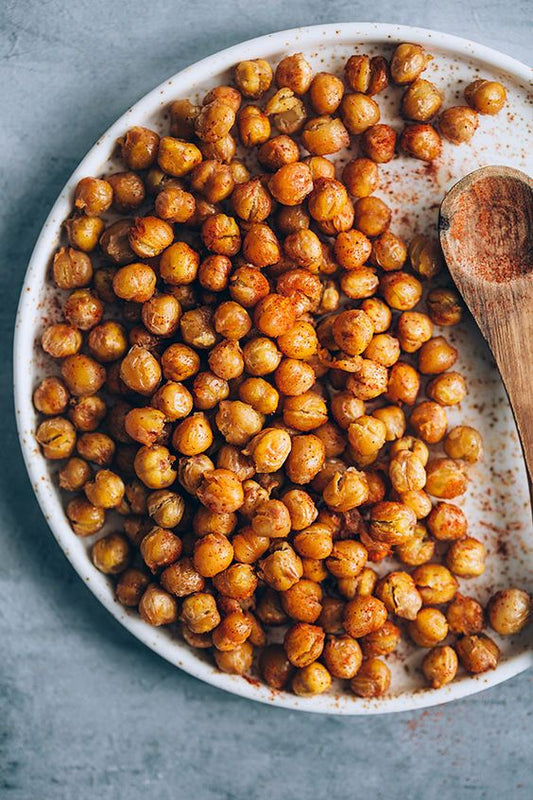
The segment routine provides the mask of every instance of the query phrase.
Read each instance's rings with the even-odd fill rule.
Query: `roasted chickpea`
[[[431,512],[428,519],[428,526],[433,536],[438,540],[442,541],[462,539],[466,535],[467,529],[467,520],[465,514],[460,508],[453,504],[444,502],[438,502]]]
[[[98,216],[106,212],[110,207],[113,197],[113,190],[108,181],[95,178],[87,177],[79,181],[76,187],[74,203],[75,207],[81,210],[89,216]]]
[[[467,635],[460,638],[456,644],[456,650],[461,664],[469,673],[478,674],[496,668],[500,658],[500,650],[494,641],[489,637],[483,634],[477,635]]]
[[[212,204],[218,203],[227,198],[232,192],[234,185],[233,175],[229,166],[213,159],[204,161],[195,167],[191,174],[191,187],[194,191],[202,194]]]
[[[82,336],[76,327],[59,323],[46,328],[41,337],[41,346],[45,352],[54,358],[64,358],[75,355],[80,350],[82,343]]]
[[[212,311],[210,307],[202,306],[187,311],[180,317],[180,330],[182,338],[190,347],[199,350],[207,350],[212,348],[217,340],[216,333],[213,326]]]
[[[382,627],[387,618],[387,611],[385,606],[382,601],[375,597],[371,596],[357,596],[345,604],[343,618],[343,623],[347,633],[354,638],[359,638],[365,636]]]
[[[466,597],[458,593],[449,605],[446,612],[446,616],[450,632],[457,634],[471,634],[480,633],[484,626],[484,619],[483,608],[477,601],[470,597]]]
[[[228,568],[233,559],[233,547],[227,538],[222,534],[214,533],[202,537],[195,542],[193,559],[194,567],[201,576],[206,578],[214,576]]]
[[[349,146],[350,142],[349,134],[343,122],[339,119],[324,115],[309,120],[305,125],[301,135],[302,144],[307,151],[313,155],[318,156],[322,156],[335,153],[344,148]]]
[[[363,657],[359,643],[350,636],[345,635],[341,636],[331,636],[330,634],[327,638],[323,654],[324,661],[331,675],[336,678],[341,679],[350,679],[354,677],[361,666]]]
[[[172,446],[180,453],[187,456],[192,456],[201,454],[210,447],[213,441],[213,433],[209,422],[203,413],[195,413],[185,419],[176,426],[172,438]]]
[[[287,631],[284,640],[284,648],[291,664],[300,669],[307,666],[317,660],[322,653],[324,647],[325,635],[323,629],[315,625],[303,622],[298,622]]]
[[[140,546],[140,551],[144,561],[152,572],[156,572],[160,567],[164,567],[176,561],[180,557],[182,549],[182,543],[178,536],[177,536],[170,531],[160,527],[153,527],[142,540]]]
[[[352,392],[355,396],[365,401],[374,399],[382,394],[387,390],[388,378],[387,368],[377,362],[370,359],[364,358],[358,367],[357,372],[349,377],[346,384],[348,390]]]
[[[119,506],[124,496],[125,487],[121,478],[115,473],[109,470],[100,470],[95,473],[94,480],[85,483],[84,490],[88,500],[95,506],[106,509]]]
[[[235,219],[224,214],[216,213],[206,219],[203,224],[201,233],[203,243],[207,249],[217,254],[231,257],[235,255],[239,250],[241,246],[241,238],[239,228]]]
[[[172,226],[167,222],[156,217],[148,216],[136,218],[135,223],[130,229],[128,234],[130,246],[135,253],[142,258],[151,258],[159,255],[167,248],[171,245],[174,237]]]
[[[112,533],[98,540],[92,547],[91,556],[93,563],[98,570],[106,574],[117,574],[123,571],[128,565],[130,558],[130,547],[126,538],[118,533]]]
[[[186,417],[191,412],[193,405],[193,399],[189,391],[182,384],[174,382],[167,382],[156,391],[151,400],[152,406],[164,414],[167,421],[174,421]]]
[[[294,668],[288,658],[282,645],[276,644],[271,644],[262,650],[259,661],[259,667],[261,674],[267,685],[274,689],[281,690],[287,685],[294,671]]]
[[[66,513],[74,531],[79,536],[84,537],[92,535],[101,529],[105,521],[105,510],[93,506],[85,497],[80,495],[74,498],[67,504]]]
[[[449,457],[456,459],[461,459],[469,463],[474,463],[480,460],[483,454],[483,448],[481,435],[476,429],[469,426],[458,426],[451,429],[448,433],[444,441],[444,450]]]
[[[81,288],[89,285],[93,276],[93,269],[91,260],[88,254],[75,249],[71,247],[62,247],[54,254],[52,270],[53,279],[57,287],[63,289],[72,289]]]
[[[309,96],[314,110],[319,114],[331,114],[335,112],[339,106],[344,93],[344,87],[342,81],[336,76],[330,73],[324,72],[320,72],[315,75],[309,88]]]
[[[253,652],[253,648],[249,641],[245,642],[229,651],[222,651],[215,649],[213,653],[217,668],[223,672],[231,674],[243,675],[249,671],[252,665]]]
[[[434,84],[421,78],[418,78],[408,86],[402,98],[401,110],[404,117],[417,122],[427,122],[437,114],[442,104],[442,96]]]
[[[284,205],[291,206],[295,206],[301,204],[305,198],[313,190],[313,183],[311,173],[309,167],[305,164],[301,162],[287,164],[279,168],[270,179],[268,183],[268,187],[270,192],[276,200]]]
[[[390,686],[391,674],[387,665],[381,660],[377,658],[368,658],[362,665],[358,672],[350,682],[350,689],[357,695],[364,698],[368,698],[381,696],[385,694]]]
[[[413,640],[418,646],[426,648],[432,648],[446,638],[448,631],[448,624],[446,618],[442,612],[437,609],[426,607],[421,609],[413,620],[409,622],[408,627],[409,634]]]
[[[384,423],[379,419],[373,416],[363,415],[350,424],[348,431],[348,440],[354,454],[361,457],[369,456],[379,451],[386,441],[386,428]]]
[[[89,481],[92,474],[91,468],[83,459],[76,457],[71,457],[59,472],[59,486],[67,491],[78,491],[82,489],[85,484]]]
[[[75,429],[70,421],[62,417],[53,417],[46,420],[40,424],[35,435],[38,442],[41,446],[44,457],[53,460],[68,458],[72,455],[76,444],[76,434]]]
[[[149,493],[147,500],[147,512],[157,525],[166,528],[175,528],[180,522],[184,513],[184,500],[177,493],[165,490]]]
[[[343,539],[334,542],[332,550],[330,554],[326,559],[326,565],[329,572],[337,578],[349,578],[356,577],[363,569],[366,563],[367,557],[367,551],[361,543],[350,539]]]
[[[196,493],[199,500],[204,505],[211,511],[218,513],[231,513],[238,510],[242,504],[244,496],[241,482],[235,473],[228,469],[221,468],[205,472],[202,477],[201,481]]]
[[[205,585],[204,579],[196,570],[190,558],[182,558],[169,566],[161,573],[161,583],[164,589],[170,593],[180,597],[191,595],[196,592],[202,592]]]
[[[105,256],[117,264],[126,264],[135,260],[135,255],[129,244],[129,231],[135,221],[132,219],[120,219],[107,227],[100,238],[100,248]],[[99,270],[95,276],[95,283],[98,275],[101,271]]]
[[[272,70],[268,62],[263,59],[257,59],[239,62],[235,68],[234,77],[235,83],[242,94],[246,97],[256,99],[260,97],[269,89],[272,82],[273,76]]]
[[[486,550],[482,542],[472,537],[467,537],[453,542],[446,554],[446,563],[448,567],[454,574],[464,578],[469,578],[476,577],[484,573],[485,567]]]
[[[234,445],[243,446],[256,434],[260,431],[264,422],[264,417],[249,405],[240,401],[221,401],[215,418],[218,429],[227,442]]]
[[[404,311],[398,319],[397,326],[397,334],[402,349],[406,352],[410,353],[418,351],[422,346],[426,342],[432,337],[433,331],[433,326],[429,317],[423,313],[411,311]]]
[[[527,592],[517,588],[511,588],[495,593],[490,599],[487,609],[491,627],[501,635],[514,635],[518,633],[528,624],[532,608],[531,599]]]
[[[271,588],[278,592],[286,591],[302,577],[303,571],[302,563],[300,558],[288,543],[282,541],[274,545],[269,554],[259,561],[260,572],[260,576],[267,584]]]
[[[204,454],[201,454],[186,458],[181,458],[179,461],[178,478],[182,486],[191,494],[195,494],[202,480],[203,474],[208,471],[214,470],[215,466],[210,458]]]
[[[219,100],[224,102],[232,108],[236,112],[239,110],[242,99],[240,91],[230,86],[223,86],[217,86],[211,89],[206,95],[203,100],[203,104],[205,105],[215,100]]]
[[[416,517],[412,509],[402,503],[390,501],[382,501],[373,506],[370,515],[370,534],[376,541],[394,545],[400,545],[410,539],[414,534],[416,522]]]
[[[394,82],[401,85],[411,83],[416,80],[432,58],[424,49],[421,45],[406,43],[402,43],[396,47],[390,65],[391,76]]]
[[[61,368],[61,375],[69,391],[77,397],[94,394],[100,390],[104,384],[106,377],[106,372],[105,368],[90,357],[82,354],[67,356],[63,362]]]
[[[190,594],[184,599],[181,607],[180,618],[193,633],[199,634],[211,632],[219,625],[221,620],[215,599],[212,595],[200,591],[193,594]]]
[[[198,270],[200,262],[199,254],[184,242],[175,242],[162,253],[159,266],[161,278],[168,284],[172,286],[181,286],[190,284],[195,280]]]
[[[455,677],[458,666],[458,661],[456,652],[452,647],[447,645],[433,648],[425,657],[422,664],[422,670],[425,677],[433,689],[438,689],[451,682]]]
[[[214,142],[228,134],[235,121],[235,116],[236,110],[225,100],[215,98],[203,106],[194,121],[194,128],[196,136],[204,142]]]
[[[225,616],[213,632],[212,640],[215,647],[220,651],[231,651],[241,646],[249,638],[252,628],[251,620],[240,611],[231,612]]]
[[[253,147],[264,143],[269,139],[271,130],[270,122],[268,116],[259,107],[252,105],[247,105],[241,109],[238,115],[237,120],[240,140],[244,147]]]
[[[162,355],[161,362],[161,366],[164,377],[168,380],[177,381],[183,381],[193,376],[198,372],[200,365],[200,359],[198,354],[191,348],[183,344],[176,343],[169,346]]]
[[[358,230],[354,229],[348,231],[339,233],[336,239],[334,249],[336,258],[339,264],[346,270],[359,270],[363,266],[370,256],[372,246],[369,240],[365,234]],[[353,296],[347,293],[344,286],[341,282],[341,286],[348,296]]]
[[[130,568],[123,571],[120,575],[115,588],[115,594],[118,601],[123,605],[127,607],[136,607],[138,604],[149,582],[148,577],[140,569]]]
[[[454,598],[458,587],[457,580],[445,566],[434,563],[429,563],[418,566],[414,571],[412,575],[418,590],[422,598],[424,605],[436,605],[445,603],[450,601]]]
[[[66,410],[69,400],[70,395],[63,381],[56,377],[50,377],[44,379],[35,390],[33,396],[33,402],[36,409],[47,416],[56,416],[62,413]]]
[[[450,326],[460,323],[462,316],[462,306],[460,298],[456,290],[449,288],[436,288],[429,292],[427,298],[427,305],[429,314],[433,322],[438,325],[445,326]]]
[[[382,124],[376,124],[365,130],[361,137],[361,148],[363,152],[368,158],[377,163],[386,163],[392,160],[395,152],[397,135],[395,130],[388,125]]]
[[[78,289],[71,293],[64,304],[63,310],[66,320],[74,327],[84,331],[90,330],[101,321],[103,314],[103,305],[100,299],[88,289]]]
[[[323,490],[323,498],[330,509],[341,512],[345,512],[364,504],[368,498],[368,484],[365,473],[361,472],[351,466],[343,472],[335,472],[333,476]]]
[[[154,445],[150,447],[143,446],[137,452],[134,462],[134,468],[138,478],[150,489],[162,489],[167,488],[175,481],[177,473],[173,466],[175,459],[170,453],[166,447],[159,445]]]
[[[69,245],[74,248],[85,253],[89,253],[95,249],[102,234],[105,226],[103,220],[96,216],[84,215],[67,219],[64,224]]]
[[[314,662],[297,671],[292,681],[292,689],[295,694],[301,696],[308,696],[322,693],[329,690],[331,686],[331,676],[327,669],[320,662]]]
[[[358,158],[347,163],[343,170],[342,178],[345,185],[351,195],[355,197],[366,197],[374,193],[379,188],[379,180],[378,167],[372,160],[365,158]]]
[[[400,641],[401,633],[399,628],[390,621],[388,619],[379,629],[370,633],[363,637],[360,643],[364,657],[367,659],[387,655],[394,652]]]
[[[371,262],[386,271],[401,270],[407,258],[407,248],[404,242],[399,237],[387,230],[386,230],[372,242]]]
[[[446,433],[448,420],[445,409],[440,405],[432,401],[423,401],[415,407],[411,414],[409,422],[416,435],[424,441],[430,444],[435,444],[442,440]]]
[[[312,68],[301,53],[297,53],[293,55],[287,56],[280,61],[276,69],[274,79],[278,88],[288,88],[298,95],[302,95],[306,93],[310,87],[313,77]]]
[[[278,240],[271,228],[267,225],[260,223],[253,223],[250,227],[245,236],[243,243],[243,255],[251,264],[260,269],[276,263],[281,259],[281,249]]]
[[[145,187],[141,178],[135,172],[121,172],[108,176],[108,180],[113,190],[113,207],[121,213],[125,213],[139,207],[145,199],[146,193]],[[162,213],[157,215],[166,218]]]
[[[440,132],[444,138],[456,145],[469,142],[473,136],[479,124],[477,112],[467,106],[455,106],[445,110],[441,115],[438,122]]]
[[[395,403],[402,402],[412,406],[415,402],[420,388],[420,379],[418,374],[412,366],[403,362],[398,362],[391,367],[388,377],[387,394],[388,399]]]
[[[415,619],[422,605],[422,598],[417,588],[413,579],[408,573],[401,571],[394,571],[378,581],[376,588],[376,595],[384,604],[387,610],[399,617],[411,620]]]
[[[427,469],[427,476],[426,491],[433,496],[444,499],[452,499],[462,494],[466,491],[467,479],[464,469],[460,463],[451,459],[443,458],[430,462]]]
[[[415,527],[414,535],[396,548],[396,554],[401,562],[410,566],[419,566],[428,562],[434,557],[435,551],[435,541],[429,537],[427,529],[423,525],[417,524]],[[401,495],[403,501],[407,506],[407,495],[410,493],[405,493]],[[417,514],[417,511],[413,505],[408,506],[414,510]]]
[[[400,137],[400,147],[409,155],[420,160],[427,162],[431,162],[440,156],[442,148],[440,136],[432,125],[425,123],[415,123],[405,127]]]
[[[294,535],[293,544],[298,554],[304,558],[325,559],[331,554],[333,546],[332,535],[331,531],[328,527],[321,523],[317,522],[308,526]]]
[[[340,107],[342,120],[349,133],[353,135],[363,133],[366,129],[379,122],[380,116],[379,106],[372,98],[360,92],[354,92],[356,93],[344,95]]]
[[[157,215],[161,218],[172,223],[186,223],[192,218],[195,212],[196,204],[194,196],[189,192],[179,186],[169,185],[161,190],[157,195],[155,201],[155,210]]]
[[[505,88],[500,82],[477,79],[467,86],[464,93],[466,101],[476,111],[482,114],[494,115],[500,112],[507,100]]]
[[[322,607],[321,603],[322,597],[322,590],[320,585],[308,579],[302,578],[288,589],[280,593],[282,606],[286,614],[293,619],[301,622],[312,623],[316,621],[321,613]]]

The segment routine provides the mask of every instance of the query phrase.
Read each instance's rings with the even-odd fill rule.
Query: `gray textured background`
[[[8,800],[71,800],[154,797],[184,800],[370,797],[434,800],[532,797],[532,676],[530,672],[479,696],[434,710],[377,718],[323,718],[265,707],[220,692],[171,667],[121,629],[80,582],[55,543],[34,500],[20,455],[12,414],[10,352],[14,314],[25,267],[46,213],[74,167],[103,130],[135,100],[178,69],[219,49],[260,34],[304,24],[341,21],[388,21],[441,29],[491,45],[527,62],[531,55],[532,0],[455,0],[441,3],[405,0],[397,8],[382,0],[366,4],[336,0],[208,0],[130,0],[113,4],[104,0],[4,0],[0,5],[0,88],[1,93],[0,248],[0,397],[2,426],[0,480],[0,794]]]

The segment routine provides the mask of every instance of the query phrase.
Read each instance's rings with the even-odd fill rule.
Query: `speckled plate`
[[[38,422],[31,401],[32,390],[43,374],[52,372],[37,344],[43,326],[58,318],[59,308],[55,292],[46,279],[51,256],[58,244],[61,224],[70,212],[73,190],[78,180],[87,175],[99,175],[114,167],[110,159],[115,140],[135,123],[161,129],[166,103],[178,97],[202,96],[210,86],[228,81],[232,65],[245,58],[263,57],[275,64],[287,53],[302,51],[317,70],[341,71],[346,58],[354,52],[390,55],[396,43],[408,41],[424,44],[435,57],[424,74],[445,92],[445,105],[461,104],[464,85],[480,76],[500,80],[507,86],[509,103],[498,117],[482,117],[472,145],[456,147],[447,143],[437,167],[401,157],[380,168],[384,179],[379,193],[394,209],[392,229],[405,236],[434,229],[442,194],[465,173],[488,164],[504,164],[531,172],[533,147],[531,81],[531,70],[508,56],[463,39],[421,29],[391,25],[347,23],[288,30],[248,41],[207,58],[172,77],[133,106],[100,138],[68,181],[46,221],[29,264],[19,306],[15,339],[15,393],[17,421],[22,449],[34,490],[50,528],[77,572],[104,606],[137,638],[172,663],[204,681],[250,699],[297,710],[341,714],[383,713],[435,705],[475,693],[505,680],[533,665],[532,631],[499,642],[504,655],[496,671],[474,678],[461,673],[452,684],[435,692],[425,689],[418,669],[423,653],[407,649],[388,659],[393,672],[391,695],[377,701],[366,701],[338,691],[308,699],[270,690],[255,680],[219,673],[201,652],[191,649],[168,631],[151,628],[115,601],[110,581],[94,568],[87,553],[93,541],[75,537],[67,521],[51,465],[41,455],[32,435]],[[450,410],[450,424],[461,422],[476,426],[484,436],[486,455],[482,464],[472,469],[470,486],[464,501],[472,534],[486,542],[489,564],[482,578],[462,582],[462,591],[486,601],[492,591],[514,584],[533,590],[533,535],[526,475],[511,411],[501,382],[483,340],[470,320],[450,334],[460,353],[458,369],[467,375],[470,395],[460,408]],[[378,96],[383,120],[398,125],[399,89],[390,88]]]

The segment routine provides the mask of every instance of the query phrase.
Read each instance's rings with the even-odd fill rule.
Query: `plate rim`
[[[103,149],[128,126],[130,115],[152,113],[161,102],[161,94],[180,80],[204,81],[208,73],[216,74],[228,69],[252,50],[268,58],[271,51],[285,47],[287,38],[302,48],[333,41],[362,44],[373,41],[396,43],[408,41],[445,50],[452,54],[479,60],[526,83],[531,80],[532,71],[529,66],[493,48],[450,34],[413,26],[368,22],[337,22],[281,30],[244,41],[207,56],[174,74],[144,95],[121,115],[98,139],[81,160],[68,179],[53,205],[41,229],[27,267],[16,314],[13,353],[14,401],[17,431],[25,465],[34,493],[50,530],[72,566],[97,599],[127,631],[159,655],[199,680],[236,695],[278,707],[307,712],[346,715],[380,714],[413,710],[435,706],[476,693],[505,681],[533,665],[533,651],[518,653],[503,663],[493,672],[478,676],[468,676],[438,690],[424,689],[371,701],[349,696],[323,695],[302,699],[284,692],[276,692],[253,680],[220,672],[200,658],[183,643],[148,625],[119,605],[110,589],[108,580],[92,565],[80,540],[76,538],[67,522],[57,489],[51,480],[42,479],[42,457],[24,427],[33,416],[31,372],[26,366],[34,350],[31,297],[35,286],[40,287],[43,262],[49,264],[52,237],[57,229],[58,216],[62,221],[73,185],[88,171],[88,164],[102,154],[109,158],[109,152]],[[181,653],[176,659],[176,645]]]

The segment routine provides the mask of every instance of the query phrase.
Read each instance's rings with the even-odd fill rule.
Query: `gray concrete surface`
[[[20,456],[12,413],[10,352],[14,314],[25,267],[44,218],[68,175],[96,138],[132,102],[176,70],[223,47],[272,30],[313,23],[348,20],[392,21],[437,28],[489,44],[526,61],[531,55],[532,0],[480,0],[441,2],[406,0],[397,6],[381,0],[370,3],[336,0],[227,0],[223,1],[135,0],[112,3],[101,0],[4,0],[0,5],[1,168],[0,173],[0,353],[1,454],[0,486],[0,796],[9,800],[116,800],[146,797],[210,800],[316,799],[353,797],[474,800],[504,796],[519,800],[533,797],[532,674],[526,674],[479,696],[438,709],[389,717],[348,719],[297,714],[257,705],[205,686],[159,659],[118,626],[80,582],[54,542],[33,497]]]

